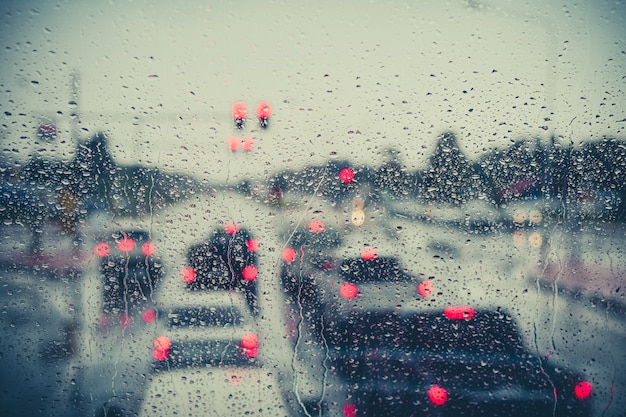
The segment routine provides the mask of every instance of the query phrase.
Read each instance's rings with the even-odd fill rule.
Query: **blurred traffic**
[[[237,415],[246,410],[274,410],[271,415],[377,415],[379,409],[405,416],[417,412],[449,415],[475,409],[512,415],[528,409],[539,415],[591,415],[616,401],[610,392],[625,382],[610,370],[625,359],[617,348],[597,358],[583,342],[556,341],[565,330],[556,319],[606,328],[605,340],[624,340],[622,258],[610,253],[624,241],[626,143],[608,138],[576,148],[563,147],[557,140],[519,142],[471,161],[462,152],[453,133],[441,135],[426,170],[408,171],[395,151],[381,167],[362,166],[346,160],[331,160],[325,165],[274,173],[267,180],[249,179],[233,186],[209,184],[191,176],[117,163],[110,156],[107,137],[99,133],[80,145],[70,163],[37,159],[18,169],[3,169],[3,227],[8,233],[1,246],[5,304],[37,282],[49,292],[63,283],[65,294],[59,295],[74,310],[69,320],[60,311],[47,313],[48,320],[60,321],[59,340],[44,341],[36,328],[32,337],[42,341],[36,356],[56,357],[59,415],[103,415],[154,414],[160,409],[213,409],[221,415]],[[35,322],[41,310],[20,305],[17,311]],[[578,300],[578,317],[560,305],[562,299]],[[30,381],[42,391],[48,390],[49,378],[40,375]],[[243,128],[245,115],[239,107],[233,113],[234,128]],[[452,344],[453,337],[464,342],[463,347],[437,346],[437,339]],[[9,397],[22,402],[19,390],[6,386]],[[264,112],[257,123],[267,128],[271,113]],[[54,297],[42,302],[31,297],[33,305],[52,306]],[[15,284],[7,278],[14,273],[23,277]],[[477,366],[491,372],[467,372]],[[210,391],[196,391],[199,385],[211,387]]]

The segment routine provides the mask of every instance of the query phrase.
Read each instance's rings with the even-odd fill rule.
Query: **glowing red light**
[[[242,274],[243,278],[247,281],[251,281],[255,280],[258,274],[258,271],[256,267],[252,265],[248,265],[242,270]]]
[[[361,257],[363,260],[370,261],[377,259],[378,255],[378,253],[376,249],[367,247],[369,248],[366,248],[362,249],[361,253]]]
[[[345,405],[343,409],[343,413],[345,417],[356,417],[357,414],[356,413],[357,409],[355,405],[350,403],[349,403]]]
[[[145,310],[142,315],[142,318],[145,323],[150,323],[155,321],[156,317],[156,313],[154,310],[148,309],[149,310]]]
[[[440,406],[446,403],[448,399],[448,395],[447,391],[443,388],[437,385],[434,385],[429,388],[428,393],[427,393],[430,400],[434,405]]]
[[[251,252],[255,252],[257,251],[259,247],[259,243],[258,241],[254,239],[251,239],[247,241],[247,249]]]
[[[226,141],[226,145],[228,149],[232,152],[237,151],[239,148],[241,144],[241,140],[237,137],[233,136],[230,136]]]
[[[134,248],[135,247],[135,243],[132,239],[127,237],[122,237],[116,244],[118,249],[122,252],[131,252]]]
[[[261,119],[266,119],[270,117],[272,113],[272,111],[271,107],[268,103],[264,102],[261,102],[257,105],[256,110],[257,116]]]
[[[254,334],[250,333],[243,336],[241,340],[241,345],[244,355],[252,358],[258,356],[258,337]]]
[[[165,336],[158,336],[154,341],[153,343],[154,347],[163,350],[169,350],[171,347],[171,342],[169,338]]]
[[[224,228],[224,232],[228,234],[233,235],[239,232],[240,228],[239,227],[236,223],[230,222],[226,224]]]
[[[253,138],[249,136],[244,136],[242,139],[242,147],[244,151],[248,152],[252,150],[255,146],[255,142]]]
[[[151,242],[145,242],[142,246],[142,252],[147,258],[155,253],[155,245]]]
[[[356,285],[352,283],[343,283],[340,287],[340,294],[343,298],[347,299],[351,299],[355,298],[358,294],[358,289]]]
[[[109,255],[110,251],[110,247],[108,243],[104,242],[100,242],[95,246],[94,251],[95,254],[100,257],[105,257]]]
[[[354,171],[350,168],[344,168],[340,170],[339,175],[340,180],[345,183],[349,183],[353,181],[354,177]]]
[[[246,104],[241,102],[237,102],[233,104],[232,109],[232,115],[234,119],[239,120],[243,120],[247,115],[247,113],[248,109]]]
[[[191,283],[195,281],[196,277],[196,272],[193,268],[189,267],[184,267],[181,271],[181,278],[183,281],[187,283]]]
[[[283,250],[282,256],[282,260],[287,263],[292,263],[296,258],[297,254],[295,250],[295,249],[288,247]]]
[[[121,327],[125,329],[132,327],[133,321],[132,317],[125,315],[121,315],[119,321]]]
[[[445,308],[444,314],[448,319],[453,320],[471,319],[475,316],[475,311],[472,307],[468,306],[450,306]]]
[[[430,281],[422,281],[418,286],[418,290],[419,294],[423,297],[427,297],[431,296],[434,290],[434,286],[432,282]]]
[[[325,230],[325,223],[320,220],[311,220],[308,225],[308,227],[311,232],[316,234],[321,233]]]
[[[586,399],[587,398],[591,395],[592,391],[592,384],[586,381],[581,381],[575,385],[574,390],[575,396],[580,400]]]
[[[169,356],[169,351],[171,347],[171,342],[169,338],[165,336],[158,336],[153,343],[154,346],[153,351],[153,358],[158,361],[166,360]]]

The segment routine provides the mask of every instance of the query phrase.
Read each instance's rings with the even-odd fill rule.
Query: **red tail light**
[[[135,245],[135,243],[132,239],[127,237],[123,237],[123,238],[119,240],[116,244],[118,249],[123,252],[130,252],[134,249]]]
[[[361,250],[361,258],[366,261],[372,261],[377,259],[378,257],[378,252],[375,248],[367,247]]]
[[[447,391],[443,388],[437,385],[434,385],[429,388],[428,393],[427,393],[430,401],[435,405],[440,406],[444,405],[448,399],[448,395]]]
[[[343,409],[343,415],[346,417],[356,417],[357,414],[356,413],[357,409],[355,405],[350,403],[349,403],[345,405]]]
[[[356,285],[351,283],[343,283],[340,287],[339,291],[341,296],[346,299],[351,299],[355,298],[358,294],[358,289]]]
[[[574,388],[574,393],[577,399],[582,400],[587,398],[591,395],[592,391],[592,384],[586,381],[582,381],[578,383],[577,383]]]
[[[224,232],[230,235],[233,235],[239,232],[240,228],[238,224],[231,222],[230,222],[226,224],[224,228]]]
[[[257,251],[259,247],[259,243],[257,240],[253,239],[249,239],[247,242],[247,247],[248,251],[252,252],[256,252]]]
[[[349,183],[353,181],[354,177],[354,172],[351,168],[347,167],[342,169],[341,169],[339,173],[339,179],[344,183]]]
[[[308,227],[311,232],[315,234],[317,234],[321,233],[325,231],[325,224],[320,220],[316,219],[309,221]]]
[[[181,279],[186,283],[191,283],[195,281],[196,277],[196,272],[193,268],[189,267],[186,267],[181,270]]]
[[[468,306],[449,306],[444,310],[444,314],[448,319],[453,320],[471,319],[475,316],[475,311],[472,307]]]
[[[148,309],[144,311],[142,315],[142,318],[145,323],[151,323],[155,321],[156,317],[156,313],[154,310]]]
[[[257,268],[256,267],[252,265],[247,265],[242,271],[242,277],[247,281],[253,281],[257,278],[258,272]]]
[[[258,337],[254,334],[250,333],[243,336],[241,340],[241,345],[243,353],[246,356],[252,358],[256,357],[258,354]]]
[[[165,336],[158,336],[154,341],[153,358],[158,361],[163,361],[168,359],[169,355],[169,351],[171,347],[171,342],[169,338]]]
[[[100,242],[95,246],[94,251],[95,254],[100,257],[105,257],[109,255],[110,251],[110,247],[108,243],[104,242]]]
[[[283,250],[282,255],[282,260],[287,263],[291,263],[295,260],[297,256],[297,253],[294,248],[288,247]]]
[[[147,258],[155,253],[155,245],[151,242],[145,242],[142,246],[142,252]]]
[[[434,287],[433,283],[430,281],[423,281],[419,283],[418,288],[418,293],[423,297],[429,297],[433,294]]]

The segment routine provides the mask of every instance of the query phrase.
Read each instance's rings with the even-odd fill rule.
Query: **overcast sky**
[[[422,1],[288,1],[43,1],[3,1],[2,6],[0,76],[3,119],[1,139],[6,160],[24,161],[36,154],[64,159],[71,158],[76,143],[71,134],[70,102],[76,94],[82,139],[98,131],[107,131],[115,158],[121,163],[139,163],[196,174],[214,181],[254,176],[337,157],[378,165],[389,148],[399,150],[401,160],[410,168],[423,167],[434,146],[434,139],[445,130],[457,133],[461,147],[472,157],[522,138],[559,136],[568,143],[608,136],[624,138],[626,120],[626,5],[622,2],[593,0],[584,2],[478,0]],[[270,102],[274,112],[269,130],[260,131],[251,117],[243,131],[235,130],[229,113],[233,101],[247,102],[252,117],[259,100]],[[223,143],[231,135],[253,135],[257,145],[253,152],[230,154]],[[35,141],[35,126],[48,118],[63,129],[55,142]],[[220,174],[213,164],[228,165]],[[76,74],[76,88],[72,88],[72,74]]]

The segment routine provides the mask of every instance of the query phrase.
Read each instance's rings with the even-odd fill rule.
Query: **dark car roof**
[[[453,312],[458,310],[448,309],[424,312],[405,312],[394,310],[372,310],[352,313],[345,317],[332,320],[327,323],[327,339],[332,346],[352,348],[361,347],[386,347],[402,349],[444,350],[481,352],[518,353],[525,351],[522,339],[511,316],[502,310],[471,310],[471,315],[466,318],[461,318]]]

